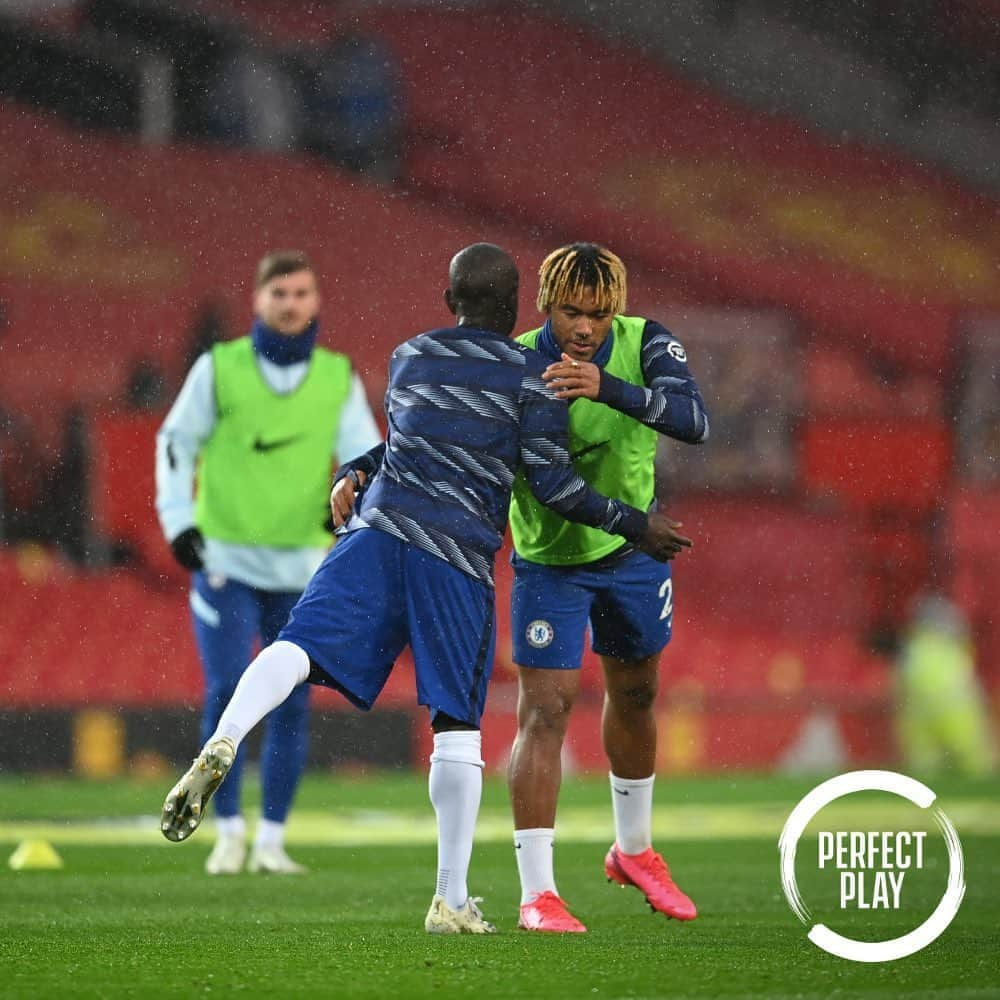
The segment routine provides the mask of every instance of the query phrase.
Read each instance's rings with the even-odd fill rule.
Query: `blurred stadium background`
[[[271,247],[301,247],[316,260],[324,292],[323,341],[352,355],[379,413],[391,347],[444,319],[440,296],[449,255],[468,242],[487,238],[512,250],[525,274],[520,328],[535,326],[535,270],[549,248],[578,238],[606,242],[630,265],[630,311],[662,320],[685,342],[713,417],[713,441],[697,455],[666,447],[660,459],[660,495],[697,541],[677,566],[675,639],[664,659],[662,773],[744,768],[824,771],[898,761],[893,688],[914,602],[928,592],[951,599],[968,622],[981,691],[994,718],[1000,701],[1000,128],[1000,4],[995,0],[732,1],[370,2],[251,0],[2,0],[0,18],[0,770],[166,775],[196,747],[201,676],[189,623],[186,576],[173,565],[153,513],[153,436],[194,357],[210,343],[248,328],[253,265]],[[370,717],[320,693],[313,725],[314,768],[421,767],[430,740],[404,665]],[[483,734],[489,768],[502,769],[514,729],[515,692],[506,611],[510,574],[499,575],[501,641]],[[587,662],[587,698],[574,715],[567,754],[581,771],[605,768],[596,735],[600,671]]]

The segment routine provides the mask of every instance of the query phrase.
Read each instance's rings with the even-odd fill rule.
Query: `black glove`
[[[191,571],[201,570],[204,566],[204,539],[198,527],[191,527],[178,534],[170,543],[172,552],[177,562],[184,568]]]

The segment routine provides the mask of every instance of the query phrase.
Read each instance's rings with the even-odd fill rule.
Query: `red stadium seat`
[[[937,420],[915,419],[890,422],[883,421],[830,419],[810,421],[802,432],[802,474],[807,488],[816,493],[834,495],[856,510],[887,508],[917,512],[930,510],[938,505],[951,473],[951,440],[947,425]]]
[[[90,501],[94,530],[104,539],[128,543],[144,565],[156,573],[180,582],[187,578],[173,560],[159,525],[155,509],[155,438],[164,414],[109,413],[96,415],[90,423],[90,448],[91,460]]]

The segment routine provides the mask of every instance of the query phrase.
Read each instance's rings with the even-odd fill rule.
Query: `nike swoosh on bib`
[[[611,440],[607,440],[595,443],[574,452],[570,452],[569,457],[570,461],[574,461],[595,450],[609,444]]]
[[[300,439],[303,436],[300,434],[289,437],[266,442],[261,439],[259,435],[255,440],[252,447],[254,451],[264,453],[290,445]]]

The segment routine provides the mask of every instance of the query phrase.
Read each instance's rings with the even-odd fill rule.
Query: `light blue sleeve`
[[[214,389],[214,369],[211,353],[201,355],[192,367],[179,394],[158,433],[156,441],[156,508],[164,535],[170,541],[183,531],[194,525],[194,485],[198,455],[215,428],[217,417]]]
[[[351,391],[342,409],[337,440],[333,454],[341,465],[367,452],[382,441],[382,436],[368,402],[364,386],[358,373],[353,373]]]

